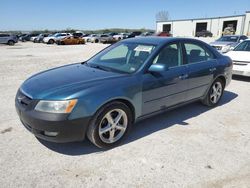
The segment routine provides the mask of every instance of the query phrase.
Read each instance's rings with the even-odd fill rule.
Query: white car
[[[98,36],[95,34],[90,34],[90,35],[83,37],[82,38],[87,42],[91,42],[91,40],[92,38]]]
[[[39,35],[35,36],[34,36],[30,38],[30,41],[34,42],[34,41]]]
[[[58,40],[59,40],[68,36],[73,36],[69,33],[57,33],[53,35],[49,35],[49,36],[44,38],[43,41],[44,43],[49,44],[53,44]]]
[[[233,60],[233,69],[232,73],[235,75],[240,75],[250,77],[250,39],[244,41],[238,45],[231,51],[230,51],[224,55],[230,56],[229,57]]]
[[[114,40],[118,41],[124,39],[128,37],[128,34],[126,33],[121,33],[117,35],[115,35],[113,36]]]

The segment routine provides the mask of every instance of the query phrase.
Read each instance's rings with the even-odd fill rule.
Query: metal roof
[[[241,17],[245,17],[246,16],[245,14],[241,14],[241,15],[224,16],[218,17],[214,17],[200,18],[185,19],[168,20],[166,21],[156,21],[156,23],[172,22],[181,21],[187,21],[202,20],[216,19],[227,18]],[[245,12],[248,13],[250,12],[250,11]]]

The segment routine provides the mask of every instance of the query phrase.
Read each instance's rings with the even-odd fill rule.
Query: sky
[[[239,0],[235,1],[223,0],[211,0],[202,2],[199,0],[131,0],[122,1],[116,0],[107,0],[103,1],[99,0],[72,0],[44,0],[40,1],[36,0],[1,0],[0,9],[0,30],[24,30],[57,29],[57,30],[70,28],[74,29],[89,30],[113,28],[118,28],[141,29],[139,28],[155,29],[156,26],[155,17],[158,11],[168,11],[170,19],[202,18],[206,17],[225,16],[243,14],[247,11],[250,11],[250,0]]]

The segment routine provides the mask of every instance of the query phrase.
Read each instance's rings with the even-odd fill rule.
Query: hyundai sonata
[[[15,103],[18,114],[23,125],[37,137],[51,142],[64,142],[81,141],[87,136],[90,141],[100,148],[107,148],[115,146],[126,136],[134,123],[139,120],[164,111],[195,101],[200,101],[209,106],[216,106],[222,97],[224,89],[231,81],[232,61],[229,57],[224,56],[208,45],[198,40],[181,38],[144,37],[140,38],[126,39],[108,47],[87,61],[80,63],[67,65],[42,72],[31,77],[23,83],[17,93]]]

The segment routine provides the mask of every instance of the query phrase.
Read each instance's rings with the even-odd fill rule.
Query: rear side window
[[[0,34],[0,37],[9,37],[9,35],[7,34]]]
[[[187,60],[189,64],[194,63],[196,63],[210,60],[214,59],[214,55],[207,49],[200,45],[192,43],[184,43],[184,45],[186,52],[187,56]]]

